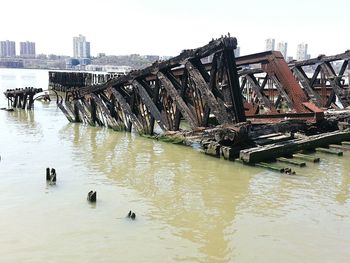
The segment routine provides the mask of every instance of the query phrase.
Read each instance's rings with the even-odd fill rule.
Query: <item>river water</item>
[[[345,153],[342,158],[319,154],[322,161],[318,164],[308,164],[306,168],[296,169],[298,176],[284,175],[206,156],[190,148],[142,138],[134,134],[113,131],[101,128],[69,123],[54,102],[48,103],[37,101],[33,111],[17,110],[13,112],[0,111],[0,262],[270,262],[350,262],[350,202],[349,198],[350,182],[350,153]],[[48,84],[48,72],[43,70],[0,69],[0,107],[7,107],[7,102],[2,93],[7,88],[21,88],[28,86],[46,89]],[[47,185],[45,178],[45,167],[54,167],[57,172],[57,185]],[[86,197],[89,190],[97,190],[97,204],[87,203]],[[136,213],[136,221],[129,220],[126,216],[130,209]]]

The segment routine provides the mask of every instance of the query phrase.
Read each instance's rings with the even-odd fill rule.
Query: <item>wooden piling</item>
[[[288,167],[281,167],[277,165],[271,164],[271,163],[260,162],[255,164],[255,166],[256,166],[269,169],[269,170],[276,171],[281,173],[290,174],[295,174],[295,171]]]
[[[350,132],[346,131],[334,131],[336,132],[322,133],[324,134],[313,135],[303,139],[297,139],[291,140],[287,142],[279,143],[274,144],[263,147],[257,147],[244,150],[240,150],[240,157],[243,161],[252,163],[259,162],[283,156],[295,152],[306,149],[314,149],[326,145],[338,143],[342,141],[350,139]]]
[[[286,163],[294,165],[301,167],[307,166],[306,165],[306,163],[304,162],[302,162],[295,160],[282,157],[280,157],[275,159],[279,162]]]
[[[342,150],[346,150],[350,151],[350,144],[349,146],[343,145],[331,144],[330,143],[329,148],[332,148]]]
[[[315,163],[320,161],[320,158],[318,157],[311,156],[303,154],[297,153],[298,154],[293,154],[293,158],[301,159],[302,160],[306,161],[313,162]]]
[[[50,168],[46,168],[46,181],[50,181]]]
[[[318,152],[330,154],[336,155],[338,156],[342,156],[343,154],[343,152],[338,150],[332,149],[330,149],[318,147],[318,148],[315,149],[317,153]]]
[[[269,169],[269,170],[276,171],[282,173],[284,173],[285,169],[285,168],[280,167],[270,164],[263,162],[258,162],[260,163],[256,163],[255,166],[256,166]]]

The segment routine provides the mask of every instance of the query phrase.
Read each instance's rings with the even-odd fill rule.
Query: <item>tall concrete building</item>
[[[20,55],[21,57],[25,57],[34,58],[36,54],[35,45],[35,44],[36,43],[27,41],[25,42],[20,42]]]
[[[240,55],[240,48],[238,45],[234,51],[234,53],[235,57],[239,57]]]
[[[275,50],[275,39],[269,38],[271,39],[266,39],[265,42],[265,51],[269,51],[273,50],[271,51]]]
[[[280,51],[285,59],[287,59],[287,43],[282,41],[278,43],[277,46],[277,51]]]
[[[0,41],[0,57],[15,57],[16,55],[16,48],[15,41],[11,41],[8,40],[4,41]]]
[[[76,58],[82,59],[85,58],[90,58],[90,42],[87,42],[85,36],[81,35],[77,36],[79,37],[73,37],[73,57]]]
[[[302,43],[297,45],[297,49],[296,60],[304,60],[309,58],[310,57],[307,53],[308,45],[304,43]]]

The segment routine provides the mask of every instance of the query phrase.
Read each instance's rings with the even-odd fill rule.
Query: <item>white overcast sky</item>
[[[47,0],[2,0],[0,14],[0,40],[12,40],[18,42],[26,40],[36,42],[37,53],[69,55],[73,53],[73,37],[83,33],[91,44],[91,50],[92,56],[102,52],[111,55],[130,54],[135,53],[139,54],[176,55],[183,49],[195,48],[203,45],[213,39],[229,33],[237,38],[241,51],[241,55],[264,51],[265,38],[275,38],[276,42],[283,41],[288,42],[288,56],[295,56],[297,44],[303,42],[307,43],[312,57],[322,54],[332,55],[350,49],[349,17],[350,11],[350,0],[292,0],[288,1],[278,0],[209,0],[124,0],[59,0],[55,1]]]

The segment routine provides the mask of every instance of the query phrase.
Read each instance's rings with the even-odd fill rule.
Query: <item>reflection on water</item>
[[[350,175],[349,152],[342,157],[321,155],[321,164],[310,164],[305,168],[296,168],[298,176],[282,175],[257,168],[245,167],[238,163],[215,159],[188,148],[143,138],[133,134],[112,131],[100,128],[68,123],[54,103],[46,104],[35,101],[35,111],[0,112],[0,193],[0,254],[4,262],[172,262],[180,261],[191,262],[348,262],[350,254],[346,248],[350,240],[350,209],[349,192]],[[54,167],[58,173],[56,186],[47,185],[45,179],[45,167]],[[87,202],[86,196],[89,190],[97,190],[97,203],[93,206]],[[124,217],[129,210],[135,211],[137,216],[134,222]],[[6,102],[0,97],[0,104]]]
[[[78,162],[84,162],[91,168],[92,173],[101,172],[118,185],[122,187],[130,188],[136,191],[152,205],[147,214],[148,220],[157,220],[176,229],[176,236],[183,238],[200,245],[199,251],[213,260],[223,256],[228,257],[230,253],[230,240],[225,237],[226,228],[232,224],[236,213],[236,207],[242,200],[246,194],[250,178],[257,170],[243,169],[241,165],[218,160],[204,156],[188,148],[164,143],[138,137],[132,134],[117,133],[90,128],[80,125],[70,125],[61,130],[61,138],[67,138],[72,139],[75,148],[73,157]],[[240,183],[235,186],[231,185],[232,179]],[[74,134],[74,138],[69,138],[68,134]]]

